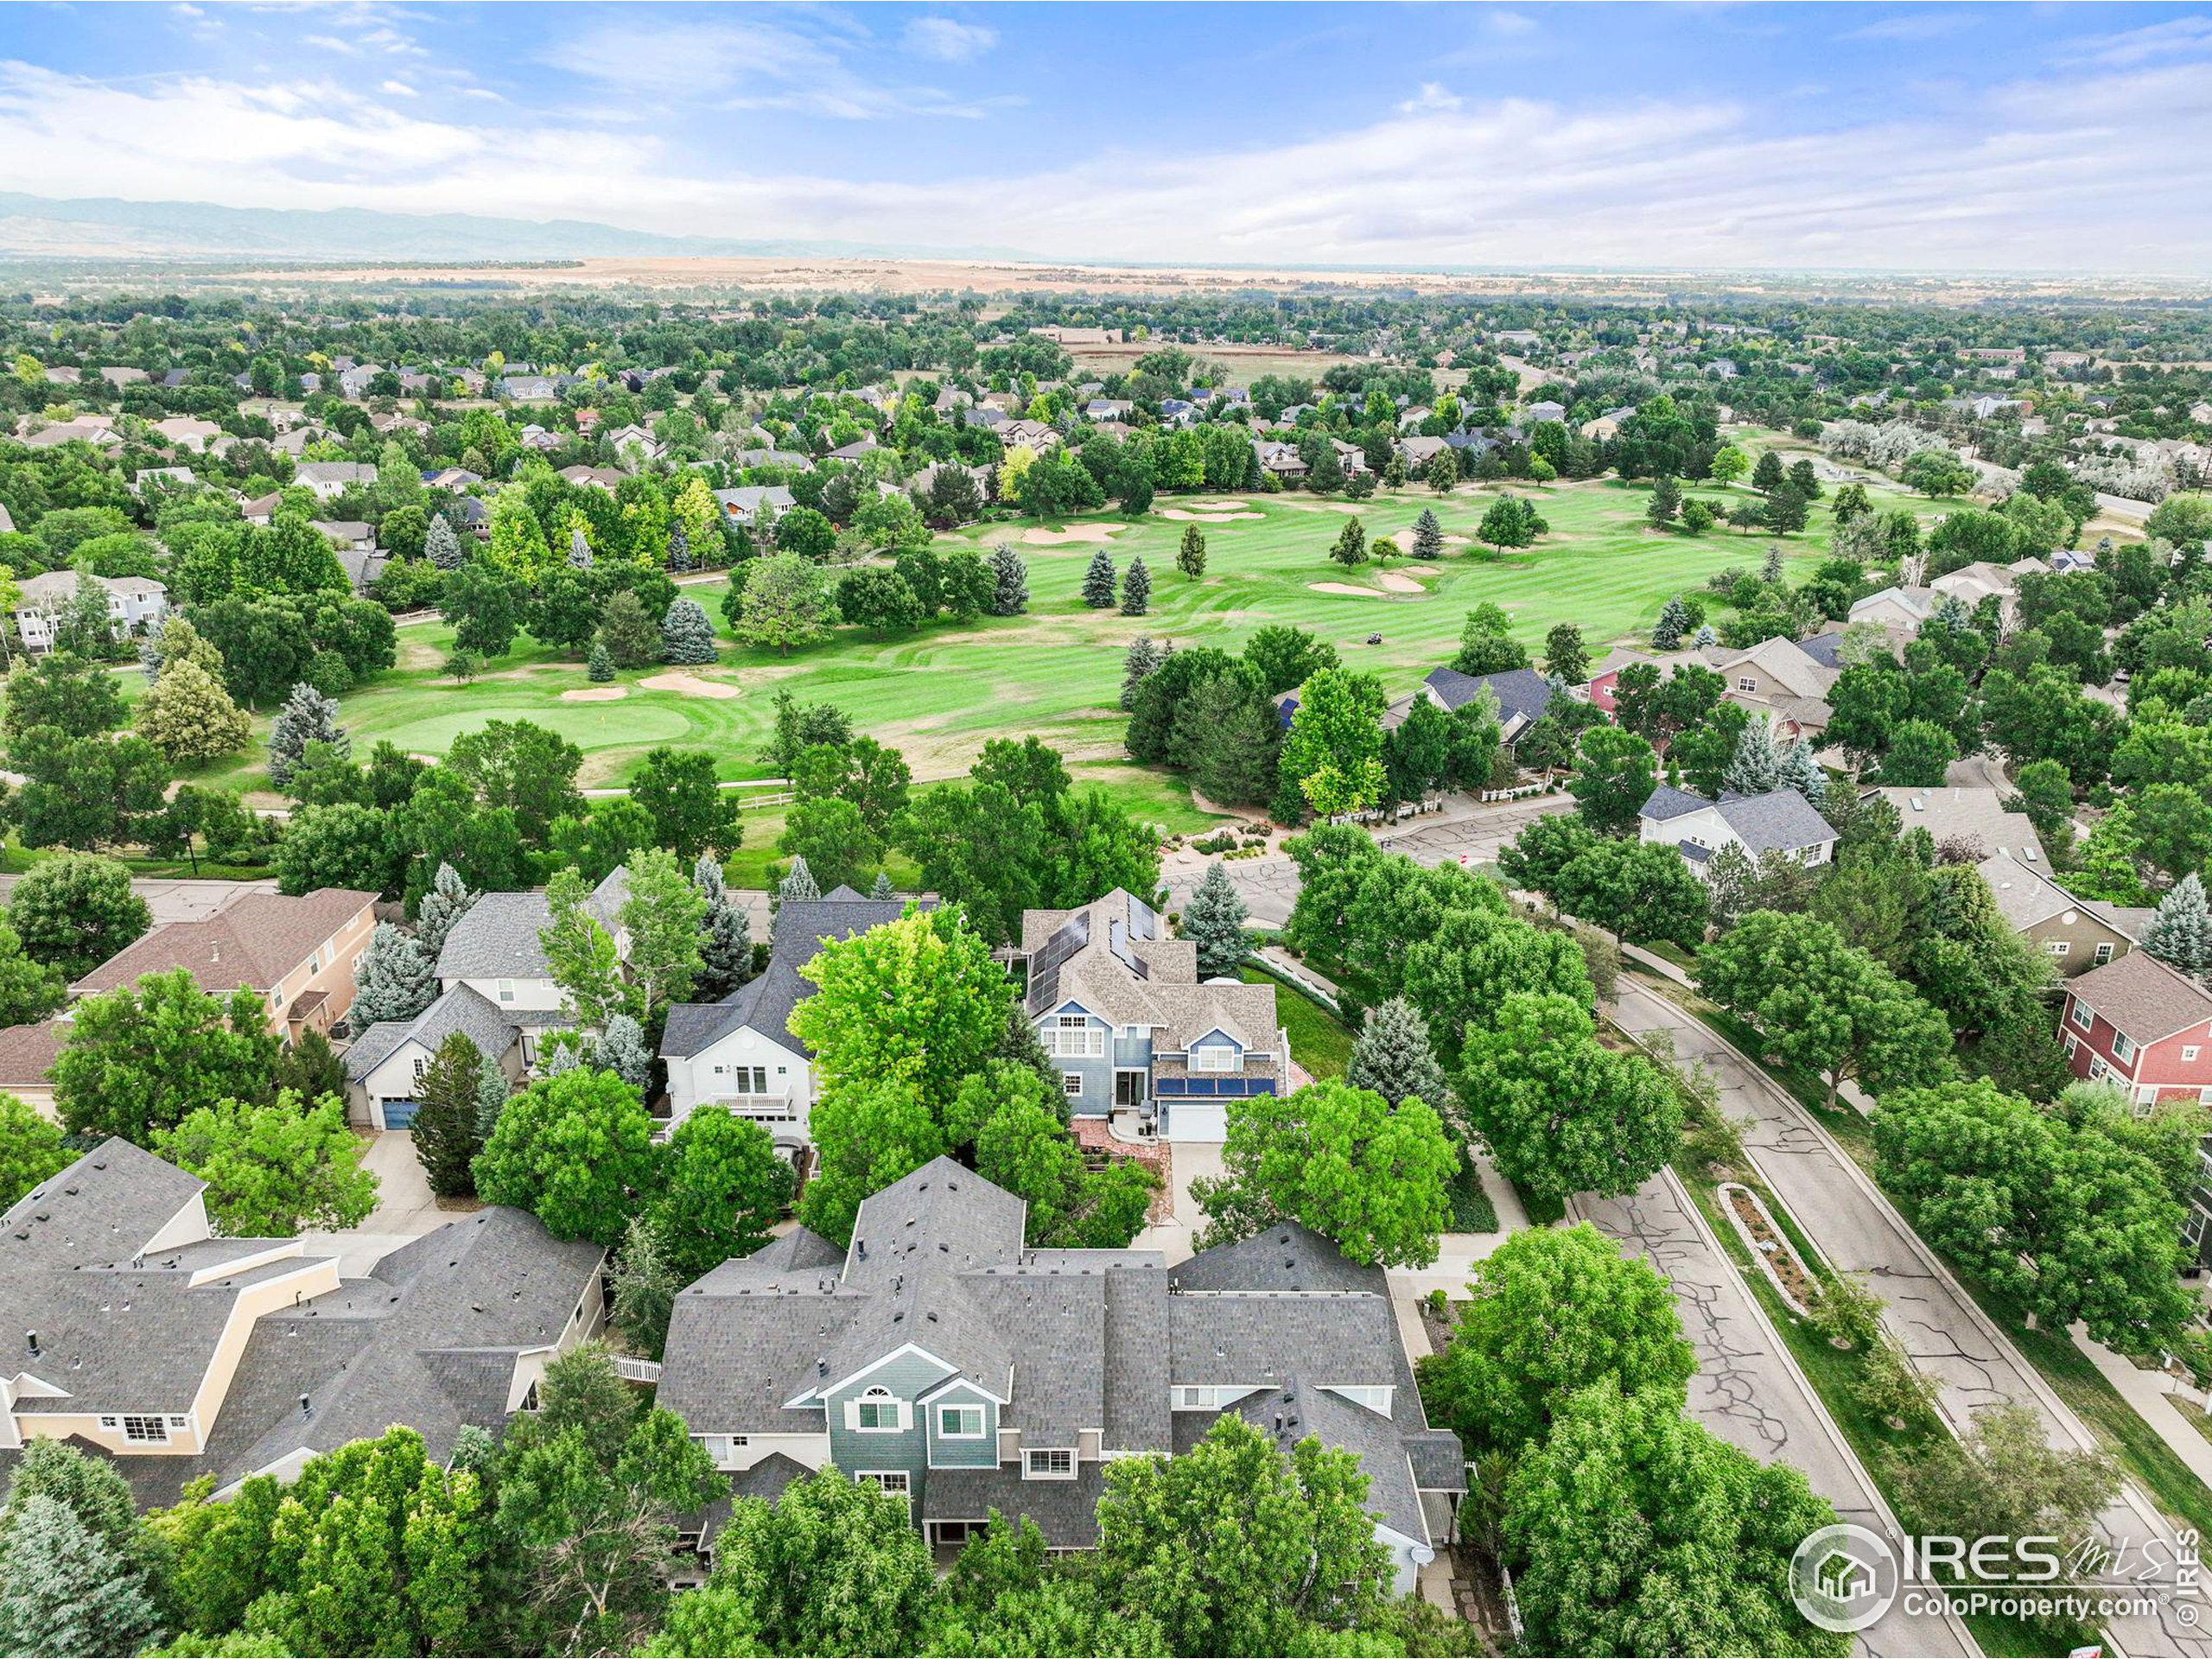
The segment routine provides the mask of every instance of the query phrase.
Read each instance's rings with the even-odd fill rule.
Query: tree
[[[1637,823],[1641,810],[1656,786],[1656,763],[1651,746],[1642,738],[1611,725],[1597,725],[1581,734],[1577,766],[1567,783],[1580,815],[1592,828],[1605,834],[1623,831]]]
[[[0,1093],[0,1211],[10,1207],[35,1186],[73,1162],[59,1128],[12,1095]]]
[[[454,626],[454,652],[493,659],[507,654],[522,624],[526,591],[523,584],[489,563],[473,561],[461,564],[446,576],[441,590],[440,608],[443,618]]]
[[[1435,560],[1440,556],[1444,550],[1444,540],[1440,524],[1432,509],[1425,506],[1416,519],[1414,526],[1413,556],[1424,560]]]
[[[783,552],[747,562],[733,573],[730,589],[723,602],[723,612],[740,645],[772,649],[787,657],[792,646],[819,644],[837,616],[825,575],[817,565],[794,553]]]
[[[696,601],[681,596],[671,602],[660,625],[665,660],[677,664],[697,664],[713,663],[717,656],[713,628],[704,611]]]
[[[336,1230],[358,1227],[374,1208],[378,1180],[359,1166],[366,1144],[347,1128],[344,1100],[332,1095],[309,1104],[286,1090],[271,1103],[251,1103],[226,1098],[197,1109],[153,1135],[153,1151],[208,1183],[204,1197],[211,1222],[225,1236],[249,1237],[289,1237],[306,1229]]]
[[[1001,617],[1024,614],[1028,605],[1027,569],[1026,563],[1012,544],[1001,542],[994,544],[989,563],[993,584],[991,613]]]
[[[1609,1380],[1624,1395],[1649,1392],[1681,1409],[1696,1363],[1683,1332],[1669,1282],[1641,1257],[1624,1255],[1618,1245],[1586,1223],[1567,1229],[1539,1229],[1516,1233],[1475,1268],[1447,1346],[1418,1366],[1421,1391],[1432,1422],[1458,1432],[1470,1457],[1498,1451],[1516,1455],[1540,1445],[1579,1389]]]
[[[1708,461],[1708,474],[1713,482],[1725,487],[1731,486],[1744,476],[1751,466],[1744,450],[1730,442],[1717,448]]]
[[[1760,521],[1765,528],[1778,535],[1791,534],[1806,529],[1809,518],[1808,499],[1792,485],[1786,485],[1768,495],[1760,515]]]
[[[66,980],[79,980],[129,944],[153,925],[153,913],[130,887],[130,871],[121,861],[73,852],[40,860],[17,879],[7,902],[7,921],[32,959],[48,965]]]
[[[1677,849],[1669,844],[1609,838],[1597,841],[1563,867],[1542,890],[1560,907],[1582,920],[1611,931],[1617,938],[1636,943],[1667,941],[1694,950],[1702,941],[1709,897],[1706,885],[1692,874]]]
[[[1471,1025],[1465,1034],[1459,1089],[1470,1116],[1493,1150],[1499,1167],[1517,1186],[1550,1202],[1584,1191],[1611,1197],[1631,1192],[1668,1160],[1681,1136],[1680,1096],[1670,1081],[1642,1056],[1600,1047],[1586,1006],[1568,995],[1516,992],[1504,998],[1488,1028]]]
[[[261,995],[244,987],[221,1001],[199,991],[187,969],[143,976],[137,982],[78,1002],[51,1072],[58,1115],[67,1129],[86,1136],[119,1135],[142,1145],[200,1103],[226,1099],[259,1101],[270,1096],[278,1050]]]
[[[609,1273],[610,1324],[634,1351],[657,1360],[663,1354],[675,1300],[685,1282],[666,1259],[653,1224],[643,1215],[632,1217]]]
[[[1364,529],[1357,518],[1347,518],[1329,554],[1332,560],[1349,568],[1365,563],[1370,556]]]
[[[1459,672],[1472,676],[1482,676],[1529,667],[1530,661],[1525,650],[1510,636],[1509,618],[1496,604],[1484,602],[1471,609],[1463,626],[1459,646],[1451,665]]]
[[[1490,505],[1477,529],[1478,538],[1497,549],[1528,546],[1548,528],[1546,523],[1526,499],[1512,495],[1503,495]]]
[[[1249,912],[1243,898],[1229,878],[1225,865],[1217,861],[1211,864],[1182,912],[1182,936],[1197,943],[1198,973],[1202,980],[1234,976],[1250,953],[1250,946],[1243,928]]]
[[[1851,1650],[1851,1637],[1815,1628],[1796,1610],[1789,1593],[1788,1566],[1801,1540],[1836,1517],[1796,1469],[1760,1463],[1684,1415],[1678,1401],[1663,1391],[1626,1393],[1607,1380],[1575,1392],[1558,1412],[1549,1437],[1524,1454],[1506,1484],[1505,1548],[1530,1649],[1551,1653],[1787,1653],[1839,1658]],[[1630,1551],[1619,1547],[1624,1535],[1637,1540]]]
[[[1652,648],[1656,651],[1670,652],[1680,649],[1693,626],[1690,611],[1683,600],[1678,596],[1668,600],[1652,635]]]
[[[1433,1263],[1449,1212],[1445,1192],[1459,1161],[1435,1109],[1414,1096],[1393,1106],[1378,1094],[1332,1080],[1308,1084],[1290,1096],[1255,1096],[1230,1103],[1223,1179],[1199,1178],[1192,1191],[1211,1219],[1204,1243],[1218,1243],[1257,1230],[1271,1215],[1288,1217],[1334,1240],[1349,1258],[1367,1264],[1425,1266]]]
[[[656,625],[635,592],[622,588],[608,596],[600,611],[595,645],[603,646],[613,667],[637,669],[661,660],[665,643],[660,628]]]
[[[752,952],[747,913],[731,899],[721,865],[711,854],[702,854],[695,863],[692,880],[707,905],[700,945],[701,963],[694,982],[694,994],[707,1001],[717,1001],[733,992],[750,976]]]
[[[582,798],[574,782],[583,759],[579,747],[559,734],[529,721],[493,719],[480,729],[456,735],[448,748],[444,770],[471,786],[485,809],[510,810],[519,835],[532,846],[543,846],[556,819],[582,810]]]
[[[1936,787],[1942,785],[1948,766],[1958,753],[1956,740],[1946,728],[1928,721],[1910,719],[1891,728],[1888,748],[1878,768],[1879,781],[1885,785]]]
[[[414,1148],[433,1192],[438,1198],[466,1198],[474,1192],[471,1163],[484,1144],[478,1132],[479,1095],[486,1058],[466,1033],[456,1030],[444,1038],[416,1084],[416,1112],[411,1126]]]
[[[1120,706],[1126,712],[1133,709],[1138,688],[1166,661],[1166,655],[1149,636],[1138,636],[1126,649]]]
[[[628,859],[627,892],[617,918],[629,939],[627,965],[639,1020],[649,1023],[664,1006],[686,1000],[702,961],[701,943],[708,902],[686,876],[677,855],[663,849],[639,849]]]
[[[798,854],[779,884],[772,909],[779,909],[782,904],[788,902],[804,902],[817,899],[822,896],[821,890],[804,856]]]
[[[718,787],[715,759],[705,751],[658,747],[647,753],[632,782],[630,798],[652,816],[655,844],[672,851],[680,860],[691,861],[708,852],[726,855],[741,845],[742,835],[736,798]]]
[[[52,728],[70,737],[94,736],[121,726],[125,711],[117,678],[100,666],[67,652],[54,651],[33,662],[22,663],[5,677],[4,724],[12,741],[20,744],[27,734],[38,728]]]
[[[432,883],[417,905],[416,937],[425,953],[434,963],[453,928],[480,895],[471,892],[451,864],[440,863]]]
[[[477,1193],[486,1202],[530,1210],[558,1238],[586,1238],[611,1248],[619,1239],[639,1199],[651,1189],[657,1163],[651,1121],[635,1090],[610,1073],[579,1067],[535,1082],[510,1098],[473,1167]]]
[[[588,907],[593,890],[573,868],[558,871],[545,888],[550,918],[539,932],[540,947],[546,962],[547,975],[562,991],[563,1012],[572,1022],[585,1027],[598,1027],[628,1006],[628,991],[622,980],[615,943],[611,932]]]
[[[1681,493],[1678,484],[1671,474],[1661,474],[1655,478],[1646,512],[1646,522],[1656,528],[1666,529],[1675,521],[1681,508]]]
[[[156,1635],[160,1619],[142,1581],[134,1579],[124,1559],[57,1498],[34,1493],[10,1502],[4,1515],[6,1530],[0,1548],[0,1647],[13,1654],[65,1656],[137,1652]]]
[[[1424,480],[1438,493],[1448,493],[1459,481],[1459,473],[1457,454],[1447,447],[1437,452],[1423,470]]]
[[[988,1071],[969,1079],[948,1117],[960,1120],[960,1128],[948,1129],[948,1140],[979,1117],[973,1136],[976,1169],[982,1177],[1021,1198],[1026,1205],[1026,1242],[1033,1248],[1125,1249],[1145,1225],[1148,1206],[1158,1183],[1148,1166],[1135,1159],[1114,1159],[1095,1171],[1086,1166],[1084,1154],[1054,1106],[1047,1104],[1047,1081],[1032,1068],[995,1062]]]
[[[615,664],[603,632],[594,634],[587,659],[587,678],[594,684],[601,684],[612,682],[615,675]]]
[[[2086,1550],[2096,1548],[2097,1518],[2119,1491],[2120,1474],[2112,1457],[2102,1450],[2052,1446],[2036,1408],[2021,1402],[2008,1402],[1976,1410],[1970,1432],[1961,1438],[1935,1436],[1923,1457],[1887,1459],[1887,1471],[1896,1480],[1901,1507],[1918,1524],[1967,1537],[2048,1538],[2055,1541],[2055,1553],[2067,1559],[2086,1559]]]
[[[418,939],[390,923],[378,923],[354,968],[355,996],[348,1015],[357,1030],[381,1022],[411,1020],[435,1001],[439,992],[434,962]]]
[[[337,720],[339,707],[335,701],[306,683],[296,684],[272,721],[269,746],[268,770],[271,783],[281,788],[287,785],[308,742],[323,742],[340,756],[350,754],[350,741]]]
[[[2198,874],[2191,871],[2159,899],[2153,919],[2145,931],[2141,944],[2149,954],[2190,977],[2201,980],[2212,971],[2212,911]]]
[[[424,537],[423,554],[429,563],[441,571],[452,571],[461,563],[461,552],[458,538],[445,515],[442,512],[431,515]]]
[[[584,1034],[580,1055],[584,1064],[594,1069],[611,1072],[643,1095],[650,1085],[653,1057],[639,1020],[626,1012],[612,1014],[601,1029]]]
[[[652,1659],[716,1659],[733,1653],[898,1654],[920,1651],[937,1585],[929,1548],[910,1519],[907,1502],[868,1480],[853,1478],[832,1465],[788,1485],[774,1503],[752,1497],[737,1499],[716,1541],[714,1571],[705,1587],[677,1599],[664,1630],[642,1651]]]
[[[1369,809],[1378,804],[1386,779],[1382,760],[1383,740],[1379,720],[1385,702],[1379,682],[1373,677],[1336,668],[1317,671],[1306,682],[1281,752],[1281,767],[1285,781],[1296,786],[1316,815],[1324,817]]]
[[[1024,1516],[1017,1524],[995,1515],[982,1533],[971,1535],[944,1584],[931,1637],[924,1651],[937,1654],[1010,1654],[1090,1656],[1151,1655],[1167,1652],[1166,1637],[1149,1614],[1117,1608],[1090,1576],[1067,1571],[1047,1554],[1044,1537],[1033,1522]]]
[[[1196,524],[1185,524],[1181,538],[1177,556],[1177,567],[1190,580],[1196,581],[1203,577],[1206,566],[1207,551],[1205,536]]]
[[[854,569],[842,577],[837,588],[837,608],[843,621],[881,635],[910,632],[929,619],[927,610],[906,577],[895,571],[874,567]]]
[[[67,985],[60,973],[28,956],[13,928],[0,922],[0,1025],[15,1026],[35,1024],[63,1007],[68,1000]]]
[[[1115,565],[1106,550],[1102,546],[1094,554],[1086,569],[1081,587],[1082,596],[1085,604],[1094,609],[1111,608],[1116,603],[1116,576]]]
[[[199,663],[181,658],[167,665],[139,705],[135,721],[137,731],[173,764],[201,762],[238,751],[245,746],[251,734],[251,719],[235,703],[224,686]]]
[[[823,1090],[818,1096],[809,1119],[817,1160],[800,1203],[798,1217],[804,1226],[841,1245],[849,1243],[860,1205],[868,1197],[945,1153],[944,1136],[931,1109],[912,1084],[900,1078],[860,1079]]]
[[[1976,475],[1973,468],[1948,450],[1929,448],[1914,453],[1898,467],[1897,477],[1907,486],[1930,497],[1959,496],[1973,487]]]
[[[1782,786],[1782,760],[1770,718],[1763,715],[1754,716],[1745,725],[1722,780],[1725,789],[1741,795],[1752,796],[1769,793]]]
[[[1100,1538],[1096,1572],[1114,1605],[1146,1610],[1162,1627],[1167,1652],[1181,1654],[1268,1654],[1332,1650],[1321,1633],[1363,1630],[1380,1611],[1393,1577],[1390,1559],[1365,1510],[1369,1483],[1352,1452],[1326,1447],[1310,1435],[1282,1446],[1235,1413],[1224,1413],[1188,1454],[1120,1458],[1107,1464],[1097,1511]]]
[[[1147,613],[1152,581],[1141,556],[1134,556],[1122,580],[1121,607],[1121,613],[1128,616],[1141,616]]]
[[[1247,641],[1242,655],[1243,663],[1258,677],[1262,692],[1270,696],[1300,687],[1315,672],[1340,666],[1335,648],[1304,629],[1284,624],[1268,624],[1257,629]]]
[[[1590,659],[1581,629],[1572,622],[1554,625],[1547,634],[1545,651],[1546,671],[1554,678],[1570,684],[1580,683],[1587,678]]]
[[[1875,1094],[1939,1083],[1950,1071],[1951,1032],[1944,1018],[1866,952],[1850,945],[1830,923],[1810,917],[1753,912],[1700,953],[1698,984],[1706,995],[1755,1025],[1770,1054],[1824,1077],[1831,1109],[1843,1081],[1854,1078]]]
[[[1427,1025],[1419,1012],[1402,997],[1390,997],[1366,1010],[1362,1030],[1352,1048],[1344,1077],[1348,1086],[1376,1094],[1395,1109],[1409,1097],[1442,1104],[1449,1099],[1443,1071],[1434,1058]]]
[[[672,1133],[663,1160],[658,1189],[649,1214],[660,1251],[680,1282],[688,1283],[727,1260],[751,1255],[768,1241],[771,1227],[783,1215],[793,1192],[792,1167],[778,1155],[772,1139],[763,1126],[712,1106],[692,1111]]]

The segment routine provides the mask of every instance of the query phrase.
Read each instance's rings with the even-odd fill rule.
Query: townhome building
[[[1754,861],[1764,851],[1778,851],[1810,867],[1832,863],[1837,833],[1796,790],[1786,788],[1752,797],[1725,792],[1716,800],[1661,784],[1639,810],[1639,837],[1643,842],[1674,845],[1695,873],[1704,879],[1714,853],[1735,846]]]
[[[2133,950],[2068,982],[2060,1028],[2069,1065],[2076,1077],[2121,1087],[2141,1106],[2171,1099],[2212,1102],[2212,994],[2144,950]]]
[[[537,1039],[548,1031],[566,1027],[565,995],[553,977],[541,936],[551,923],[551,909],[543,891],[484,893],[477,898],[448,932],[435,963],[441,1001],[464,989],[472,992],[512,1022],[517,1033],[513,1061],[519,1075],[536,1066]],[[613,939],[618,961],[626,961],[628,940],[619,915],[627,896],[627,871],[619,867],[604,879],[587,899],[584,909]],[[461,1021],[466,1017],[456,1009],[439,1014],[439,1020]]]
[[[2012,849],[1999,849],[1977,866],[2002,915],[2015,931],[2049,957],[2061,977],[2074,977],[2128,953],[2137,946],[2155,912],[2146,908],[2125,907],[2078,898],[2051,881],[2041,860],[2028,860],[2024,847],[2017,856]]]
[[[123,635],[140,635],[153,629],[166,616],[168,607],[166,585],[156,579],[139,577],[109,578],[62,569],[27,578],[19,584],[15,617],[24,649],[39,654],[51,650],[81,588],[86,584],[104,592],[111,624]]]
[[[1185,1454],[1225,1413],[1236,1412],[1286,1452],[1308,1436],[1354,1454],[1370,1483],[1366,1502],[1402,1593],[1454,1531],[1454,1507],[1467,1484],[1457,1436],[1427,1426],[1382,1269],[1353,1264],[1325,1238],[1287,1223],[1168,1268],[1158,1251],[1027,1249],[1024,1201],[944,1157],[863,1201],[847,1249],[802,1228],[710,1272],[677,1297],[658,1392],[742,1495],[767,1495],[827,1463],[906,1498],[912,1520],[934,1546],[956,1546],[985,1527],[992,1512],[1033,1521],[1056,1551],[1095,1548],[1104,1466],[1117,1457]]]

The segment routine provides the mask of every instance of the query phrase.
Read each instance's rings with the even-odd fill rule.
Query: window
[[[2065,1052],[2070,1059],[2079,1047],[2079,1039],[2071,1033],[2067,1033],[2064,1041]]]
[[[1222,1410],[1255,1391],[1251,1387],[1242,1385],[1174,1385],[1172,1389],[1172,1408],[1175,1410]]]
[[[2113,944],[2110,942],[2098,944],[2094,950],[2093,960],[2096,965],[2101,965],[2112,960],[2114,950]]]
[[[412,1077],[419,1084],[426,1075],[429,1063],[426,1057],[418,1054],[412,1058]]]
[[[1051,1052],[1060,1057],[1103,1057],[1105,1052],[1106,1028],[1090,1025],[1086,1015],[1057,1015],[1052,1036]]]
[[[1064,1095],[1071,1098],[1080,1097],[1083,1092],[1083,1080],[1080,1073],[1065,1071],[1062,1075]]]
[[[2094,1019],[2094,1012],[2088,1005],[2077,998],[2074,1003],[2069,1016],[2075,1026],[2083,1030],[2090,1030]]]
[[[2063,958],[2070,954],[2070,942],[2061,939],[2046,940],[2045,947],[2047,953],[2053,957]]]
[[[1073,1449],[1025,1450],[1025,1478],[1032,1479],[1072,1479],[1075,1476],[1076,1454]]]
[[[2089,1068],[2089,1077],[2092,1081],[2101,1081],[2108,1074],[2110,1068],[2101,1058],[2092,1054]]]
[[[985,1411],[981,1405],[955,1405],[941,1407],[938,1413],[938,1433],[943,1439],[981,1439],[985,1433]]]
[[[162,1416],[143,1415],[126,1415],[122,1418],[122,1428],[126,1442],[139,1444],[167,1444],[169,1437],[167,1421]]]
[[[2136,1051],[2136,1046],[2132,1039],[2122,1033],[2115,1033],[2113,1047],[2114,1058],[2122,1064],[2130,1063]]]
[[[1739,693],[1754,694],[1758,690],[1758,681],[1755,677],[1746,676],[1738,676],[1736,683],[1736,689]]]
[[[860,1433],[897,1433],[906,1427],[905,1403],[880,1387],[873,1387],[861,1395],[850,1407],[850,1426]]]
[[[1217,1044],[1194,1048],[1189,1051],[1188,1060],[1189,1069],[1193,1071],[1227,1072],[1236,1069],[1237,1056],[1233,1049],[1224,1045]]]
[[[2181,1058],[2183,1063],[2190,1063],[2197,1060],[2200,1052],[2200,1046],[2184,1046],[2181,1052]]]
[[[499,1002],[510,1003],[515,1001],[516,995],[515,982],[509,979],[502,979],[497,982],[497,992]]]
[[[874,1484],[886,1493],[897,1496],[906,1503],[911,1518],[912,1509],[911,1475],[906,1471],[859,1471],[855,1478],[861,1483]]]

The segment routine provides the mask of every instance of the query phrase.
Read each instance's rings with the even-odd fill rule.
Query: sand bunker
[[[1416,579],[1402,573],[1384,571],[1377,573],[1377,581],[1385,590],[1395,593],[1423,594],[1427,591]]]
[[[1241,520],[1262,520],[1265,515],[1258,512],[1236,511],[1228,512],[1192,512],[1178,509],[1162,509],[1158,515],[1168,519],[1210,524],[1225,524]]]
[[[703,680],[690,673],[679,671],[665,672],[642,678],[638,683],[646,690],[672,691],[683,696],[715,700],[734,700],[743,695],[740,688],[727,683]]]
[[[1310,590],[1334,594],[1369,598],[1382,597],[1376,589],[1332,582],[1306,583]]]
[[[1408,555],[1414,552],[1415,537],[1414,529],[1408,527],[1394,533],[1386,538]],[[1470,545],[1469,537],[1446,533],[1441,537],[1442,544],[1446,547],[1459,547]]]
[[[1187,505],[1194,510],[1201,512],[1230,512],[1248,509],[1253,504],[1236,498],[1210,501],[1192,500]]]
[[[1091,524],[1077,525],[1057,531],[1033,527],[1024,533],[1023,540],[1027,545],[1051,546],[1070,543],[1106,543],[1123,526],[1116,524]]]
[[[595,687],[567,690],[560,694],[563,701],[580,702],[604,702],[620,700],[626,696],[626,689],[620,687]]]

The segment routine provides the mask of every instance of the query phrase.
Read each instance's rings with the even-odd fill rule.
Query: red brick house
[[[2164,1099],[2212,1099],[2212,994],[2142,950],[2136,950],[2079,976],[2069,983],[2060,1029],[2071,1068],[2078,1077],[2114,1083],[2144,1105]]]

